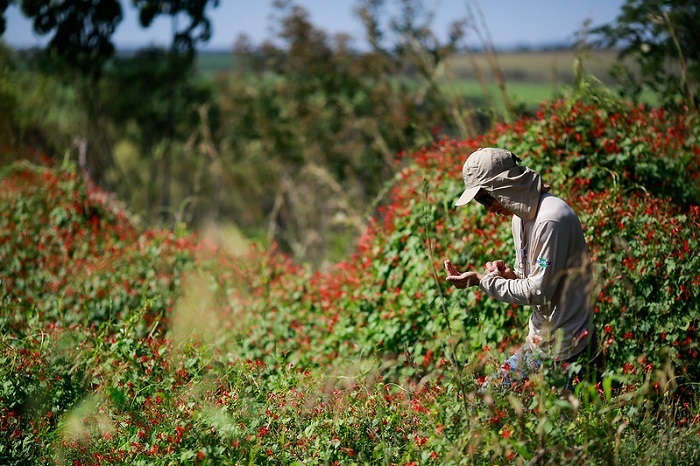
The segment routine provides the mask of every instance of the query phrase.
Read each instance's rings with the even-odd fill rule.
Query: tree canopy
[[[597,45],[620,47],[621,57],[632,57],[641,70],[637,78],[629,70],[618,65],[617,74],[625,88],[624,93],[632,97],[638,96],[644,87],[659,93],[664,103],[670,105],[679,103],[696,109],[698,105],[698,89],[700,82],[700,3],[683,0],[627,0],[615,21],[592,30]]]
[[[99,74],[105,61],[114,55],[115,49],[112,36],[124,17],[120,0],[57,0],[48,2],[41,0],[0,0],[0,37],[4,34],[6,27],[5,12],[12,3],[18,5],[25,16],[33,21],[33,28],[39,35],[51,35],[47,50],[61,57],[84,73]],[[175,17],[185,14],[191,20],[187,26],[175,30],[172,45],[174,51],[192,53],[197,43],[209,41],[211,34],[211,24],[206,15],[207,7],[217,7],[220,0],[131,0],[133,6],[138,9],[140,23],[144,27],[149,27],[157,17],[164,15]]]

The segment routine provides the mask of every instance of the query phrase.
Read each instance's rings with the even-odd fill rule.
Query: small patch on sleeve
[[[545,268],[550,265],[551,265],[551,261],[550,261],[543,257],[541,257],[537,259],[537,263],[540,267]]]

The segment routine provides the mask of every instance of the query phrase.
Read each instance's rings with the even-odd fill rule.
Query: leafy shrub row
[[[0,213],[0,276],[2,280],[2,298],[39,312],[42,320],[69,324],[77,323],[96,324],[116,318],[147,301],[153,304],[153,315],[164,315],[171,306],[181,273],[193,259],[192,241],[163,231],[151,230],[139,232],[116,203],[103,193],[86,185],[79,173],[72,169],[54,169],[22,162],[4,167],[0,187],[2,209]]]
[[[538,117],[505,125],[475,140],[447,141],[399,158],[400,169],[389,198],[362,238],[353,257],[320,271],[296,264],[272,248],[235,253],[186,232],[138,231],[103,194],[86,186],[76,171],[17,164],[3,168],[0,195],[0,304],[0,461],[4,464],[214,464],[223,463],[284,464],[374,463],[411,464],[573,463],[690,464],[698,460],[697,394],[693,386],[698,377],[698,275],[697,136],[696,115],[676,115],[594,99],[544,104]],[[512,392],[475,396],[478,381],[522,341],[529,311],[496,302],[477,291],[457,292],[442,282],[442,259],[476,267],[497,256],[512,261],[509,225],[471,205],[456,211],[452,205],[461,190],[460,169],[464,158],[479,146],[508,146],[544,175],[580,215],[597,268],[596,330],[600,333],[610,376],[597,386],[580,383],[574,397],[559,396],[543,373]],[[636,144],[605,145],[620,127]]]

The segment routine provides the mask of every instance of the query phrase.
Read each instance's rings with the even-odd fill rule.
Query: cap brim
[[[476,186],[465,189],[465,190],[457,201],[456,200],[455,206],[461,206],[466,204],[472,200],[480,190],[480,186]]]

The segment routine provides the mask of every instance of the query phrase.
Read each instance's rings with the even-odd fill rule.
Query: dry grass
[[[506,80],[510,82],[529,82],[554,85],[573,83],[574,79],[574,62],[577,56],[575,50],[497,52],[498,63],[505,76]],[[449,60],[449,68],[453,78],[458,80],[465,79],[476,79],[473,63],[474,60],[481,70],[489,70],[486,54],[476,53],[471,57],[465,54],[456,55]],[[609,50],[597,50],[588,52],[588,57],[584,59],[584,64],[588,72],[605,82],[610,82],[609,68],[617,59],[617,52]]]

